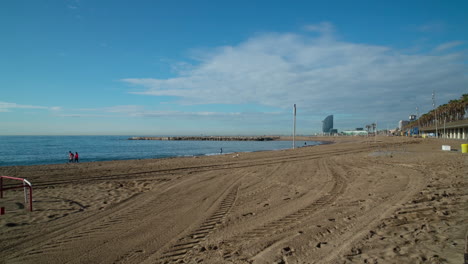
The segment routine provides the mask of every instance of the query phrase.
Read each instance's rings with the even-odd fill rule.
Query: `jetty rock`
[[[268,141],[279,140],[281,137],[269,136],[180,136],[176,137],[132,137],[127,140],[164,140],[171,141],[169,140],[180,141],[184,140],[189,141]]]

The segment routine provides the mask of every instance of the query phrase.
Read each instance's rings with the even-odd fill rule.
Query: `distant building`
[[[331,131],[333,128],[333,115],[329,115],[322,121],[323,125],[322,126],[322,132],[325,133],[331,133]]]
[[[368,132],[363,130],[353,130],[355,131],[349,130],[351,131],[343,131],[342,133],[343,135],[352,136],[367,136],[368,134]]]
[[[402,129],[402,128],[408,124],[409,124],[409,121],[404,120],[400,120],[399,123],[398,127],[401,131]]]

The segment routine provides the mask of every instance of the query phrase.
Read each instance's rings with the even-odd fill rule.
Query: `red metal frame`
[[[22,188],[29,188],[29,209],[32,213],[33,210],[32,203],[32,186],[30,182],[25,179],[21,178],[6,176],[0,176],[0,198],[3,198],[3,191],[6,190]],[[23,184],[20,186],[15,186],[4,188],[3,187],[3,178],[8,179],[17,180],[22,181]],[[25,199],[26,201],[26,196]]]

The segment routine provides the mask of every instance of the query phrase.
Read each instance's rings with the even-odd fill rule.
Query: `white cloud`
[[[111,113],[137,113],[143,110],[143,108],[142,106],[134,105],[118,105],[120,106],[115,106],[103,108],[103,111]]]
[[[61,110],[61,107],[56,107],[58,106],[52,107],[41,106],[31,105],[24,105],[15,103],[5,102],[0,102],[0,112],[11,112],[12,109],[41,109],[46,110],[57,111]]]
[[[172,118],[176,117],[181,118],[202,117],[213,118],[225,118],[241,115],[241,113],[237,112],[224,112],[194,111],[161,110],[156,110],[148,109],[144,106],[140,105],[119,105],[115,106],[106,107],[98,108],[85,108],[73,110],[71,111],[78,112],[73,114],[63,114],[57,115],[63,117],[167,117]],[[83,112],[87,112],[84,115]],[[90,115],[89,112],[93,112]]]
[[[409,55],[388,47],[344,42],[328,37],[311,37],[287,33],[283,34],[266,34],[254,37],[236,46],[227,46],[218,48],[200,58],[199,64],[175,77],[167,79],[138,78],[128,78],[121,81],[141,87],[140,91],[132,93],[157,96],[174,96],[180,99],[179,103],[190,104],[257,104],[286,109],[296,103],[304,113],[354,114],[368,118],[404,119],[417,105],[430,104],[430,92],[435,90],[441,93],[440,101],[444,102],[443,94],[457,97],[466,91],[467,77],[467,65],[462,63],[465,54],[454,53],[441,55],[425,54]],[[426,92],[428,99],[421,95]]]
[[[437,21],[433,22],[430,22],[416,27],[416,30],[425,33],[436,33],[441,32],[445,30],[446,26],[443,22]]]
[[[334,32],[335,30],[335,29],[334,25],[328,22],[320,22],[322,23],[316,24],[307,25],[303,28],[307,31],[314,32],[318,32],[324,34],[330,34]]]
[[[222,112],[209,112],[205,111],[197,112],[173,111],[156,111],[146,110],[135,114],[136,116],[147,117],[169,117],[174,118],[172,117],[185,118],[197,117],[218,118],[231,118],[235,116],[239,116],[243,113],[233,112],[228,113]]]
[[[461,45],[464,44],[462,41],[452,41],[454,42],[450,42],[442,44],[438,46],[433,50],[437,51],[443,51],[448,50]]]
[[[74,10],[79,8],[80,4],[80,1],[78,0],[68,0],[67,8],[70,9]]]

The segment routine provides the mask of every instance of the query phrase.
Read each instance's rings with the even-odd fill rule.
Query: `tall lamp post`
[[[416,117],[418,121],[418,138],[420,135],[420,129],[421,129],[420,125],[419,114],[419,110],[417,105],[416,110]]]
[[[295,149],[295,142],[296,126],[296,104],[294,104],[293,115],[293,149]]]
[[[434,89],[432,95],[433,106],[435,118],[436,135],[436,138],[438,138],[438,125],[437,114],[435,106],[435,94]]]

